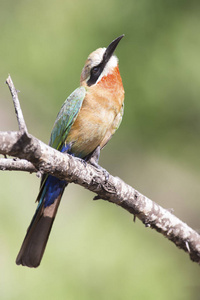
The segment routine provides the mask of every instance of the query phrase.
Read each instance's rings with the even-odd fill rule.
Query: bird
[[[99,48],[91,53],[88,57],[81,73],[80,81],[80,85],[64,102],[58,114],[51,133],[49,144],[52,147],[63,153],[67,153],[81,159],[85,162],[90,163],[96,167],[101,168],[98,164],[101,149],[106,145],[119,126],[123,117],[124,105],[124,90],[118,64],[118,59],[115,55],[114,52],[118,44],[124,36],[123,34],[112,41],[107,48]],[[16,260],[16,264],[32,268],[36,268],[40,265],[54,220],[64,191],[68,184],[67,181],[58,179],[52,175],[43,174],[41,180],[39,193],[37,198],[38,204],[34,215],[28,228],[24,239]]]

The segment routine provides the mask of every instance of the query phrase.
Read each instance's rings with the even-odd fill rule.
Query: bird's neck
[[[104,97],[104,99],[107,99],[109,105],[109,101],[111,106],[112,106],[114,102],[117,106],[121,108],[121,106],[124,100],[124,90],[118,66],[116,66],[113,70],[113,72],[103,77],[102,78],[97,84],[95,89],[97,94],[101,95],[101,93]]]
[[[107,109],[116,110],[116,114],[120,111],[122,104],[124,100],[124,90],[121,77],[119,71],[118,66],[116,66],[113,70],[113,72],[107,75],[102,77],[100,81],[96,84],[89,87],[87,86],[86,82],[82,82],[81,85],[86,87],[87,93],[84,101],[83,106],[91,105],[91,107],[99,107],[100,103],[104,109],[106,105]]]
[[[117,66],[113,69],[112,73],[108,74],[107,75],[102,77],[101,80],[96,84],[102,87],[100,88],[105,88],[110,90],[112,92],[116,90],[116,88],[119,89],[123,89],[122,79],[121,78],[118,66]]]

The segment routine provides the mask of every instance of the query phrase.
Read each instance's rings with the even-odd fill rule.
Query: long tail
[[[25,266],[30,267],[39,267],[48,239],[57,211],[62,195],[67,184],[67,181],[62,181],[52,176],[48,176],[44,184],[41,189],[38,197],[39,203],[30,225],[28,229],[20,250],[16,260],[16,264]]]

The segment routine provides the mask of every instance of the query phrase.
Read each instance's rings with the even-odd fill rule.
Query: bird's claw
[[[98,146],[87,159],[86,159],[88,163],[89,163],[97,168],[99,168],[98,161],[99,161],[100,153],[100,146]]]

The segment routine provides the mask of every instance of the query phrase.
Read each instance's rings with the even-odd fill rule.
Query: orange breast
[[[112,73],[104,77],[95,85],[87,88],[87,92],[80,111],[76,120],[73,125],[67,138],[67,142],[73,142],[72,151],[75,155],[82,157],[87,155],[93,151],[103,141],[103,145],[108,141],[105,141],[105,137],[109,139],[110,137],[109,131],[113,133],[113,126],[114,126],[116,117],[119,113],[123,103],[124,97],[124,91],[121,78],[118,67],[116,67]]]
[[[119,70],[118,65],[113,71],[112,73],[107,75],[106,77],[105,75],[97,85],[99,85],[103,88],[108,89],[111,91],[116,90],[116,87],[118,91],[124,92],[122,81]]]

